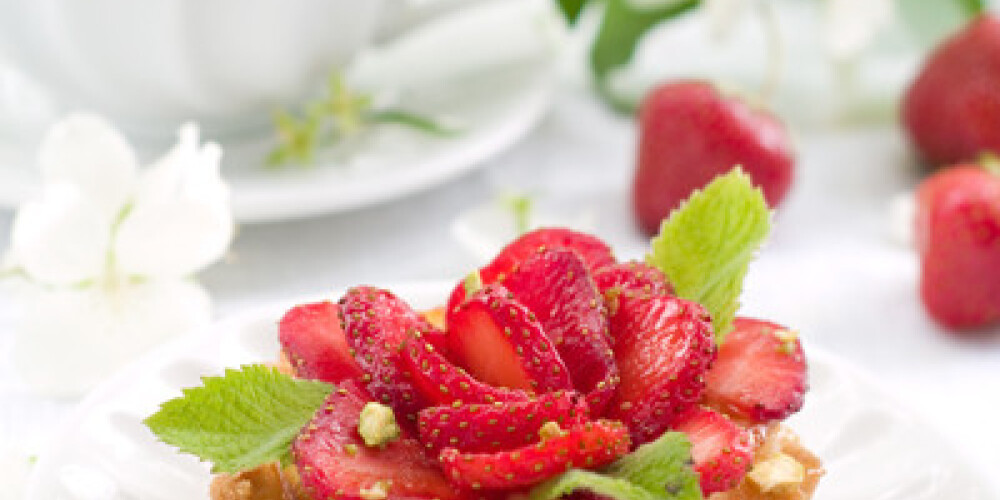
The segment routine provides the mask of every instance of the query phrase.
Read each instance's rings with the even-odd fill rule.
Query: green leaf
[[[972,19],[986,11],[988,6],[986,0],[896,0],[895,4],[900,19],[918,41],[928,47],[935,45],[944,38],[958,30]]]
[[[739,306],[738,300],[748,266],[770,231],[770,212],[760,189],[753,187],[750,177],[738,167],[728,174],[718,177],[702,190],[696,191],[662,223],[659,235],[651,241],[651,253],[646,257],[649,263],[663,271],[681,298],[698,302],[707,308],[712,317],[716,341],[720,343],[731,328],[732,320]]]
[[[664,0],[650,6],[637,6],[638,0],[607,0],[603,17],[598,32],[591,48],[590,57],[591,70],[598,90],[608,103],[620,111],[632,111],[635,103],[616,95],[609,85],[609,78],[614,70],[623,67],[631,61],[639,41],[648,31],[660,23],[678,16],[699,5],[699,0]]]
[[[690,440],[681,432],[667,432],[654,441],[641,446],[631,453],[615,462],[604,472],[614,477],[624,479],[653,493],[659,498],[670,498],[680,500],[693,500],[702,498],[698,474],[692,469]]]
[[[228,368],[222,377],[202,377],[203,386],[184,389],[182,397],[165,402],[157,413],[147,418],[143,423],[162,441],[213,464],[213,472],[234,473],[277,461],[287,464],[291,462],[290,444],[302,427],[306,425],[334,387],[322,382],[298,379],[282,374],[276,369],[260,365],[247,365],[238,370]]]
[[[583,9],[588,2],[588,0],[558,0],[557,2],[561,12],[566,20],[568,24],[572,25],[576,22],[583,10]]]
[[[530,493],[530,500],[552,500],[578,490],[586,490],[618,500],[700,500],[702,496],[698,476],[691,466],[690,442],[683,433],[667,432],[655,441],[645,444],[630,454],[620,459],[600,473],[574,469],[535,487]]]
[[[585,490],[619,500],[663,500],[657,496],[645,489],[628,481],[584,470],[572,469],[560,475],[533,488],[530,493],[530,500],[553,500],[576,491]]]

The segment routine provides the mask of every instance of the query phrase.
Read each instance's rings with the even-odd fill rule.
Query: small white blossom
[[[24,279],[12,288],[21,305],[14,351],[15,364],[26,382],[49,394],[71,395],[85,391],[121,365],[164,340],[206,322],[210,316],[210,300],[203,288],[189,278],[225,255],[233,237],[234,227],[228,189],[219,172],[221,149],[215,144],[201,144],[194,125],[182,127],[178,144],[162,158],[140,172],[133,149],[104,118],[78,113],[54,125],[40,146],[39,161],[45,183],[41,196],[24,204],[15,215],[5,269],[15,269]]]
[[[891,22],[893,14],[893,0],[826,0],[826,16],[825,45],[828,53],[836,60],[848,60],[856,58],[862,51],[869,47],[881,30]]]
[[[849,60],[855,58],[872,43],[881,30],[892,21],[893,11],[893,0],[825,0],[822,7],[824,23],[823,45],[828,54],[836,60]],[[704,6],[710,31],[717,39],[724,40],[748,11],[762,8],[762,4],[774,0],[705,0]]]

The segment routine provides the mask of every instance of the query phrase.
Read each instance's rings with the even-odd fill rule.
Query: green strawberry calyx
[[[989,173],[1000,178],[1000,158],[994,152],[985,152],[979,155],[977,163],[980,166]]]

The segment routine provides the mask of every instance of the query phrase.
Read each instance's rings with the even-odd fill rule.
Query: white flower
[[[7,498],[16,499],[24,498],[28,477],[30,473],[31,465],[30,455],[22,450],[15,446],[8,446],[0,450],[0,484]]]
[[[849,60],[856,57],[873,42],[880,31],[891,22],[893,13],[893,0],[824,0],[824,21],[823,42],[826,51],[836,60]],[[774,0],[705,0],[704,4],[709,28],[712,34],[722,41],[733,30],[749,9],[761,9],[763,3]]]
[[[14,363],[20,376],[37,391],[54,396],[71,396],[83,393],[135,357],[169,338],[185,333],[209,320],[211,316],[210,300],[206,292],[197,283],[181,280],[151,280],[138,283],[125,283],[74,288],[25,287],[19,294],[22,309],[17,322],[17,335],[13,350]]]
[[[712,36],[719,40],[726,40],[729,33],[735,29],[739,19],[741,19],[753,0],[705,0],[704,7],[706,10],[708,26]]]
[[[843,61],[855,58],[872,43],[880,31],[891,22],[893,13],[893,0],[826,0],[826,17],[825,44],[827,51],[834,59]]]
[[[917,206],[915,193],[911,191],[906,191],[897,194],[892,197],[888,205],[888,209],[889,235],[892,242],[904,247],[916,247],[916,235]]]
[[[182,127],[178,144],[166,155],[141,172],[131,146],[109,123],[97,116],[78,113],[56,124],[42,142],[39,160],[45,184],[40,198],[25,203],[16,213],[5,267],[17,269],[26,280],[15,288],[22,304],[14,359],[26,381],[48,393],[69,394],[86,390],[114,369],[169,336],[179,334],[210,319],[210,302],[204,290],[188,278],[224,256],[235,231],[227,187],[219,175],[220,149],[216,144],[199,144],[198,129],[192,125]]]

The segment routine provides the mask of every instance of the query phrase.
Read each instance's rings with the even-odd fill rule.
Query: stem
[[[989,173],[1000,178],[1000,157],[991,152],[987,151],[980,154],[977,163]]]
[[[369,112],[365,117],[364,121],[368,123],[383,124],[394,124],[403,126],[429,134],[446,137],[457,135],[460,130],[456,127],[451,127],[438,120],[425,116],[400,109],[387,109],[383,110]]]
[[[480,275],[478,271],[474,271],[465,278],[463,282],[463,286],[466,299],[470,298],[474,294],[484,286]]]
[[[768,0],[757,0],[758,12],[765,40],[765,47],[766,69],[760,92],[761,103],[768,104],[779,89],[784,62],[784,56],[781,38],[780,27],[775,9]]]
[[[0,280],[9,279],[13,278],[26,277],[26,275],[23,269],[15,267],[10,268],[6,268],[0,269]]]
[[[527,195],[513,196],[509,201],[510,207],[513,213],[515,229],[518,235],[522,235],[530,230],[531,226],[531,214],[533,206],[533,200]]]

